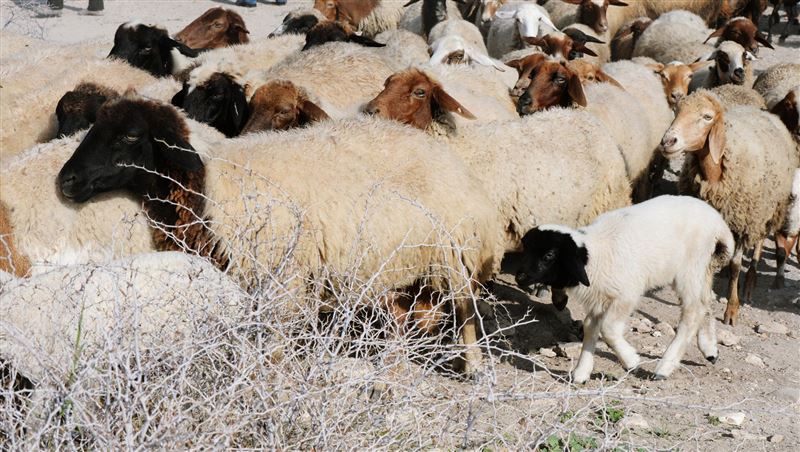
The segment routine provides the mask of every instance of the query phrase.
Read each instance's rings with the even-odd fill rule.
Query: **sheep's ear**
[[[572,74],[569,80],[567,90],[573,102],[583,107],[587,107],[587,102],[583,88],[578,74]]]
[[[618,0],[609,0],[609,5],[618,6],[628,6],[628,3],[623,2]]]
[[[590,286],[590,282],[586,273],[585,269],[585,265],[577,254],[572,259],[569,270],[574,278],[581,284],[588,287]]]
[[[726,27],[722,26],[714,31],[713,33],[708,36],[704,42],[705,43],[710,39],[716,37],[720,37],[723,33]]]
[[[472,50],[474,49],[470,48],[465,51],[467,59],[481,65],[486,66],[490,66],[501,72],[505,72],[505,69],[497,65],[495,61],[490,58],[489,56],[477,51]]]
[[[593,51],[585,46],[585,44],[579,42],[575,42],[573,46],[573,49],[588,55],[592,56],[597,57],[597,54]]]
[[[708,66],[713,62],[710,61],[698,61],[688,65],[690,69],[693,73]]]
[[[644,66],[656,73],[660,73],[665,67],[665,65],[661,63],[649,63]],[[692,63],[695,64],[697,63]]]
[[[177,107],[183,107],[185,100],[186,95],[188,91],[188,84],[184,83],[182,89],[173,96],[171,100],[171,104]]]
[[[757,60],[757,58],[754,54],[749,51],[746,51],[744,54],[744,60],[747,61],[753,61]]]
[[[629,27],[626,29],[622,30],[618,32],[614,39],[621,39],[633,34],[634,30],[633,27]]]
[[[624,90],[625,88],[617,81],[612,77],[607,74],[601,70],[599,70],[596,75],[598,80],[602,82],[609,83],[620,88]]]
[[[433,87],[432,94],[433,98],[442,109],[456,113],[468,119],[477,119],[474,115],[448,94],[441,86],[437,84]]]
[[[539,37],[522,37],[522,38],[527,44],[540,47],[543,49],[548,49],[548,46],[549,47],[544,39]]]
[[[368,37],[355,34],[349,35],[349,41],[366,47],[384,47],[387,45],[375,41]]]
[[[719,118],[712,127],[708,138],[709,152],[715,164],[720,164],[725,148],[726,140],[724,128],[724,119]]]
[[[163,55],[169,54],[170,50],[174,48],[178,50],[181,54],[188,57],[193,58],[197,57],[200,53],[199,51],[192,49],[185,45],[167,36],[163,36],[159,38],[159,46],[161,50]]]
[[[176,167],[188,171],[197,171],[203,168],[203,163],[198,154],[188,141],[173,130],[163,130],[153,136],[156,146],[161,149],[163,158]]]
[[[568,303],[569,298],[564,289],[551,288],[551,301],[555,308],[559,311],[563,311],[566,307]]]
[[[774,48],[769,40],[766,39],[761,33],[757,32],[755,36],[755,40],[759,43],[766,47],[774,50]]]
[[[310,123],[316,122],[324,120],[329,119],[329,115],[317,105],[309,100],[304,100],[300,107],[301,117],[302,115],[301,123],[305,124]]]
[[[404,8],[409,6],[421,0],[410,0],[402,6],[404,7]]]

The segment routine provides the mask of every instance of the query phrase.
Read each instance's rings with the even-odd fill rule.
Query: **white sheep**
[[[707,24],[715,24],[723,9],[724,1],[716,0],[631,0],[628,6],[621,8],[609,8],[607,13],[608,31],[612,36],[628,21],[635,18],[645,16],[655,19],[675,10],[685,10],[699,16],[700,20]]]
[[[766,110],[766,104],[762,96],[752,88],[734,84],[724,84],[708,90],[717,96],[726,108],[730,108],[736,106],[748,106],[763,110]]]
[[[752,87],[765,99],[767,109],[773,109],[775,105],[782,101],[790,91],[800,84],[800,64],[796,63],[780,63],[770,67],[759,75]]]
[[[776,116],[752,107],[737,107],[726,109],[718,97],[706,90],[699,90],[681,101],[674,121],[662,139],[661,149],[665,156],[673,157],[684,153],[688,154],[681,172],[679,186],[681,193],[696,195],[718,209],[736,238],[736,245],[730,267],[729,299],[723,322],[733,324],[737,321],[739,302],[738,281],[743,251],[755,247],[745,284],[744,297],[750,299],[756,280],[756,269],[761,257],[761,250],[764,239],[781,227],[790,195],[793,175],[798,163],[796,145],[785,127]]]
[[[428,39],[431,57],[429,61],[431,65],[457,63],[474,63],[486,66],[492,66],[502,72],[509,68],[500,62],[489,57],[480,31],[471,23],[460,19],[441,22],[432,29]]]
[[[72,136],[37,145],[10,159],[3,159],[0,170],[0,269],[22,276],[43,272],[55,265],[65,265],[104,261],[155,250],[145,216],[139,203],[127,197],[102,196],[90,203],[80,206],[61,198],[53,183],[63,163],[67,161],[83,139],[85,131]],[[206,158],[215,143],[224,138],[210,127],[188,120],[189,134],[199,143],[209,143],[204,147],[198,146],[197,150]],[[41,189],[30,190],[32,180],[41,185]],[[13,243],[13,249],[8,249],[8,242]]]
[[[700,61],[715,61],[714,66],[700,70],[694,74],[690,87],[690,93],[700,88],[711,88],[730,83],[741,85],[748,88],[753,86],[754,81],[753,68],[751,62],[756,58],[739,44],[733,41],[723,41],[710,53],[700,58]]]
[[[237,72],[245,74],[253,70],[266,70],[293,54],[299,53],[305,43],[305,35],[287,34],[266,39],[254,40],[246,44],[239,44],[211,50],[203,53],[194,60],[188,72],[196,71],[203,67],[218,67],[224,65],[235,68]],[[182,74],[179,78],[186,78]]]
[[[709,44],[704,44],[705,39],[713,32],[705,24],[700,17],[687,11],[677,10],[663,14],[653,21],[641,35],[634,46],[633,57],[645,56],[653,59],[662,64],[668,64],[675,61],[679,61],[686,64],[694,62],[699,58],[713,52],[714,48]]]
[[[409,31],[402,29],[395,29],[385,31],[375,36],[375,41],[387,45],[382,48],[372,48],[374,52],[385,59],[394,69],[399,70],[418,64],[422,64],[429,59],[430,55],[427,43],[422,37]]]
[[[529,37],[540,37],[549,32],[559,30],[551,21],[547,12],[540,6],[529,2],[505,4],[497,10],[486,39],[487,48],[490,56],[494,58],[501,58],[506,54],[514,50],[528,46],[522,38]]]
[[[405,10],[401,19],[398,25],[398,29],[403,29],[426,38],[422,15],[422,8],[425,0],[419,1],[410,4],[406,2]],[[446,0],[446,5],[447,19],[451,20],[456,19],[461,19],[462,17],[460,9],[455,1],[451,0]]]
[[[294,34],[303,35],[315,25],[320,22],[328,20],[324,14],[319,10],[315,8],[305,8],[301,7],[289,12],[284,18],[279,26],[268,35],[269,38],[280,36],[287,34]]]
[[[467,296],[477,283],[486,281],[495,274],[502,251],[501,229],[483,189],[456,154],[423,133],[397,124],[366,118],[344,121],[324,121],[311,127],[278,133],[258,133],[216,144],[213,158],[205,166],[191,149],[197,144],[182,133],[184,120],[173,106],[128,97],[105,104],[87,138],[59,173],[58,183],[63,196],[84,202],[118,182],[140,194],[144,209],[158,226],[152,230],[157,250],[183,250],[208,256],[249,288],[277,269],[295,277],[293,283],[307,290],[308,278],[328,276],[332,285],[341,279],[368,282],[374,290],[404,289],[418,283],[435,290],[461,294],[455,306],[459,320],[467,323],[463,333],[467,351],[467,371],[475,370],[481,352],[477,349],[471,302]],[[93,162],[104,160],[105,139],[119,140],[96,130],[116,130],[127,122],[120,112],[138,111],[144,117],[159,117],[145,125],[141,139],[149,141],[160,163],[151,170],[172,177],[166,181],[155,175],[138,188],[124,183],[130,172],[145,172],[139,168],[106,164],[101,171]],[[127,146],[123,159],[136,165],[143,158],[136,147]]]
[[[688,197],[662,196],[642,203],[603,214],[589,225],[578,229],[553,225],[541,226],[527,233],[523,239],[524,249],[521,267],[516,276],[517,284],[524,288],[536,282],[564,290],[569,300],[577,300],[586,310],[583,346],[572,376],[574,383],[584,383],[589,379],[593,368],[593,357],[597,341],[601,335],[627,370],[639,367],[640,358],[635,349],[624,338],[625,324],[647,290],[671,284],[681,300],[681,316],[676,335],[656,367],[653,379],[664,380],[679,366],[687,344],[696,336],[698,346],[706,359],[713,363],[718,357],[713,316],[710,311],[713,298],[712,283],[715,272],[729,262],[734,245],[733,235],[719,213],[703,201]]]
[[[779,232],[776,236],[776,278],[774,287],[783,288],[784,284],[785,263],[791,254],[792,248],[796,246],[796,250],[799,261],[800,259],[800,240],[798,240],[800,233],[800,168],[795,170],[790,199],[787,208],[784,222]]]

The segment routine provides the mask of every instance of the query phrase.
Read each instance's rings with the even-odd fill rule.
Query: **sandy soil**
[[[565,380],[572,365],[571,358],[548,356],[557,342],[577,342],[577,330],[572,320],[583,318],[579,306],[569,306],[570,311],[557,313],[550,303],[519,291],[510,275],[503,275],[493,288],[497,300],[483,306],[487,334],[508,326],[501,334],[496,334],[493,392],[485,396],[483,406],[473,407],[478,425],[490,412],[509,422],[506,435],[537,435],[548,432],[539,426],[552,424],[552,419],[561,416],[561,428],[582,431],[589,435],[598,428],[583,418],[577,426],[565,414],[584,406],[587,400],[614,399],[629,419],[638,413],[649,425],[622,430],[621,424],[604,428],[628,442],[651,448],[677,448],[689,450],[800,450],[800,266],[796,257],[790,259],[785,290],[770,290],[774,271],[774,250],[771,240],[765,248],[765,260],[759,269],[759,283],[751,304],[746,304],[740,312],[740,322],[734,329],[720,325],[725,302],[714,305],[719,331],[733,334],[739,343],[721,347],[719,361],[712,365],[693,346],[684,357],[683,364],[668,381],[652,382],[646,378],[671,339],[668,326],[676,327],[680,316],[675,293],[670,289],[656,290],[643,299],[630,324],[640,331],[630,331],[627,337],[646,359],[643,373],[627,376],[611,352],[601,346],[595,365],[596,377],[583,387],[575,388]],[[236,8],[233,1],[137,1],[107,0],[103,16],[82,16],[86,1],[68,1],[60,17],[40,18],[30,0],[1,1],[0,22],[6,30],[64,43],[88,40],[106,40],[110,49],[115,29],[122,22],[133,20],[161,24],[174,33],[213,5],[234,7],[245,18],[253,40],[264,37],[277,26],[287,11],[312,2],[290,0],[286,7],[263,2],[256,8]],[[780,61],[800,61],[800,37],[794,35],[774,50],[762,49],[755,67],[758,72]],[[545,402],[509,400],[503,396],[523,384],[554,393],[569,393],[572,397]],[[774,322],[786,327],[786,333],[757,333],[758,325]],[[745,420],[737,427],[724,423],[724,414],[742,412]],[[469,392],[486,386],[453,381],[453,392]],[[727,277],[720,274],[715,285],[716,293],[725,297]],[[477,448],[482,438],[471,438],[460,445]]]

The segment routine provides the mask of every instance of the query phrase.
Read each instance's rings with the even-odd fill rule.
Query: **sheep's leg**
[[[775,233],[776,255],[776,276],[772,287],[776,289],[781,289],[785,287],[785,267],[786,261],[792,250],[796,238],[789,238],[781,233]]]
[[[738,315],[739,305],[738,282],[742,259],[743,247],[740,241],[737,241],[731,262],[729,266],[730,276],[729,275],[728,301],[724,315],[723,324],[735,325]]]
[[[477,344],[477,336],[475,319],[476,317],[472,297],[461,297],[455,302],[457,323],[460,327],[460,334],[459,343],[465,346],[463,372],[466,377],[472,377],[480,369],[482,358],[480,349]]]
[[[705,296],[703,301],[704,313],[697,335],[697,343],[698,347],[708,361],[712,363],[716,363],[719,353],[717,345],[715,326],[717,321],[712,314],[711,309],[711,303],[715,299],[711,288],[713,283],[713,274],[708,273],[705,291]]]
[[[601,322],[600,330],[604,340],[608,346],[610,346],[625,368],[629,371],[639,366],[640,362],[640,358],[635,348],[625,340],[624,335],[626,321],[630,316],[636,302],[618,300],[619,302],[614,308],[606,313]],[[625,309],[621,309],[624,305]]]
[[[779,22],[780,16],[779,9],[780,11],[779,5],[776,5],[773,10],[768,20],[768,33],[767,40],[770,41],[772,40],[772,28],[774,24]]]
[[[584,328],[584,334],[582,348],[577,365],[572,373],[573,382],[579,384],[585,383],[589,378],[593,369],[593,357],[600,331],[599,326],[599,319],[589,314],[584,320],[583,326]]]
[[[763,240],[760,240],[756,246],[752,257],[750,266],[746,275],[744,290],[744,298],[749,302],[752,298],[752,292],[756,286],[757,276],[757,268],[760,261],[763,248]]]
[[[675,337],[665,352],[655,369],[654,380],[662,380],[667,378],[678,366],[681,358],[689,341],[698,334],[698,330],[706,314],[706,308],[701,299],[704,295],[702,289],[698,290],[691,290],[691,288],[678,288],[680,292],[683,292],[682,299],[682,311],[680,320]]]

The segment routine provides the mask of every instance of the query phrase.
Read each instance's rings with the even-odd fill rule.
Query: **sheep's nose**
[[[677,142],[677,137],[670,135],[665,135],[662,139],[661,143],[661,147],[664,148],[668,148],[674,146]]]
[[[275,37],[275,33],[273,32],[271,32],[268,36],[268,38],[272,38]]]
[[[71,197],[74,193],[74,188],[78,181],[77,175],[73,172],[69,171],[60,173],[58,177],[58,182],[61,192],[67,197]]]
[[[670,97],[671,103],[675,104],[683,98],[683,93],[679,92],[674,92],[670,94]]]
[[[369,115],[375,115],[380,113],[380,108],[376,105],[375,105],[371,103],[365,107],[364,112]]]
[[[744,69],[742,68],[738,68],[733,71],[733,73],[734,77],[739,80],[743,80],[744,78]]]

